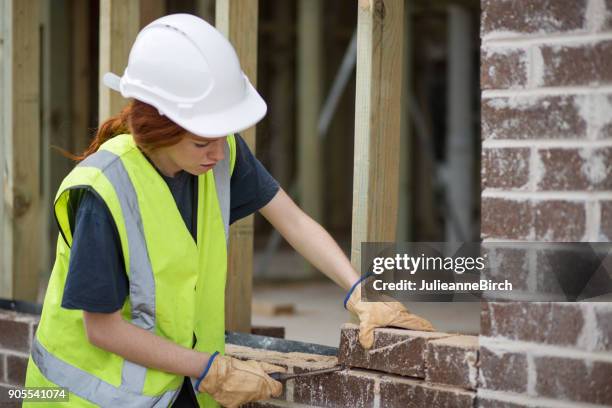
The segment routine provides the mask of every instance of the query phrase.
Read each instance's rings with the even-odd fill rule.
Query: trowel
[[[300,373],[287,373],[277,372],[268,374],[270,377],[277,381],[283,382],[291,379],[318,375],[326,374],[342,370],[347,368],[341,365],[338,365],[333,367],[324,369],[314,370],[306,372]]]

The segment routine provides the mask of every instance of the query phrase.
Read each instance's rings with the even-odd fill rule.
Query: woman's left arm
[[[260,209],[260,213],[265,217],[292,246],[314,266],[346,290],[350,289],[353,284],[359,279],[359,275],[353,268],[350,262],[338,245],[325,229],[300,209],[281,187],[274,197],[267,205]]]
[[[324,229],[301,210],[281,188],[273,199],[259,211],[270,222],[293,247],[316,267],[345,289],[349,290],[359,278],[349,261],[333,239]],[[373,346],[374,338],[374,329],[380,327],[391,326],[415,330],[431,331],[435,329],[429,321],[411,313],[400,303],[396,301],[376,302],[364,302],[361,298],[361,288],[358,284],[353,289],[345,303],[345,307],[359,317],[360,323],[359,341],[366,350]]]

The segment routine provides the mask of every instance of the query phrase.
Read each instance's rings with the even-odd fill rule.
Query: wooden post
[[[42,256],[41,251],[42,242],[45,238],[41,221],[40,148],[41,144],[40,125],[40,0],[5,0],[0,2],[0,70],[0,207],[0,297],[36,301]]]
[[[140,28],[144,27],[153,21],[165,15],[166,11],[166,0],[140,0]]]
[[[80,153],[89,145],[90,139],[90,115],[92,108],[90,101],[91,100],[90,79],[94,74],[91,59],[89,56],[90,50],[90,25],[88,24],[90,13],[90,2],[78,0],[72,0],[72,74],[71,78],[72,84],[72,148],[74,152]]]
[[[298,135],[297,147],[299,200],[301,208],[316,221],[323,222],[321,184],[322,152],[320,140],[318,133],[318,122],[321,105],[321,38],[323,29],[322,22],[322,0],[300,0],[298,4],[298,53],[297,58],[298,104],[297,123]],[[308,262],[304,262],[304,270],[306,276],[314,274],[314,269]]]
[[[412,141],[410,113],[410,104],[414,91],[412,87],[412,45],[414,42],[412,36],[412,16],[409,10],[404,10],[403,60],[403,71],[401,103],[402,104],[401,117],[400,147],[401,157],[399,167],[399,198],[398,221],[397,242],[403,242],[410,241],[412,237],[412,211],[413,189],[411,165],[412,163]],[[405,5],[409,7],[415,3],[411,0],[405,0]]]
[[[322,19],[322,2],[318,0],[300,0],[298,4],[298,57],[297,66],[298,88],[298,157],[299,199],[302,209],[314,219],[321,222],[322,216],[321,179],[322,155],[321,147],[317,128],[319,115],[321,107],[321,51]]]
[[[99,124],[117,113],[124,107],[127,102],[121,95],[102,84],[102,77],[107,71],[122,76],[128,61],[129,52],[139,30],[140,26],[140,0],[100,0],[100,60],[99,64],[100,70],[99,101]]]
[[[250,332],[253,265],[253,216],[249,216],[233,224],[230,230],[230,242],[226,291],[226,326],[227,330]],[[242,69],[254,86],[256,85],[257,71],[258,0],[251,0],[247,2],[241,0],[216,0],[216,28],[228,38],[236,50]],[[254,153],[255,151],[255,126],[240,133]]]
[[[41,157],[42,175],[41,224],[44,229],[45,239],[41,248],[42,255],[40,284],[42,296],[52,270],[58,233],[52,210],[56,190],[65,176],[72,168],[74,164],[51,146],[56,146],[72,152],[74,148],[72,144],[72,117],[71,66],[73,62],[70,43],[77,36],[73,35],[70,15],[73,2],[69,0],[41,1],[42,29],[42,73],[42,114]]]
[[[400,157],[399,142],[400,129],[402,65],[402,48],[404,0],[360,0],[358,6],[358,27],[356,83],[355,134],[352,243],[351,262],[357,271],[361,271],[361,243],[368,241],[395,241],[398,209],[398,181],[399,160],[407,158]]]
[[[215,0],[196,0],[196,14],[205,20],[210,24],[215,25]]]
[[[295,47],[293,40],[291,23],[293,3],[288,1],[277,1],[274,7],[274,35],[272,39],[273,49],[272,60],[274,76],[270,78],[271,84],[271,96],[269,106],[269,119],[271,136],[270,150],[272,159],[270,169],[281,186],[287,188],[292,181],[291,179],[292,159],[291,142],[294,134],[293,109],[293,89],[295,82],[294,70],[292,68],[292,54]]]

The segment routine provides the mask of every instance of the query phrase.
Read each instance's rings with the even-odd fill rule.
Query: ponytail
[[[131,133],[137,145],[144,151],[150,151],[154,149],[178,143],[187,132],[166,117],[159,114],[157,109],[143,102],[136,100],[131,100],[118,115],[112,117],[101,124],[89,146],[82,154],[76,155],[56,147],[63,155],[76,162],[80,162],[98,150],[103,143],[116,136],[126,133]]]

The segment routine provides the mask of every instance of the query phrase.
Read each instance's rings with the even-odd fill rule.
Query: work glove
[[[420,317],[409,312],[401,303],[389,298],[389,301],[363,302],[361,299],[361,280],[354,285],[347,295],[345,302],[345,308],[358,316],[360,323],[359,341],[363,348],[368,349],[372,347],[374,339],[374,329],[379,327],[392,326],[407,329],[425,331],[434,331],[434,328],[430,322]]]
[[[210,357],[214,361],[208,365],[202,377],[196,385],[199,392],[205,392],[223,406],[229,408],[235,408],[248,402],[281,396],[282,384],[272,379],[267,373],[272,372],[285,372],[285,368],[262,362],[252,360],[242,361],[231,357],[214,354]]]

